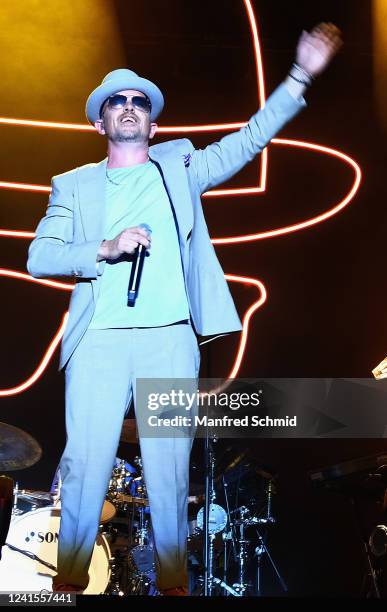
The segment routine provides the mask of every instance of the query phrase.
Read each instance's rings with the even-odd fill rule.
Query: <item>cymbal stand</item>
[[[279,572],[261,534],[259,532],[257,528],[256,530],[257,536],[259,541],[259,545],[255,548],[255,554],[257,557],[256,587],[256,595],[262,595],[261,582],[261,570],[262,572],[261,562],[263,554],[266,553],[267,556],[277,576],[283,590],[287,593],[288,589],[287,586]]]
[[[207,427],[205,442],[205,462],[206,466],[205,487],[205,504],[203,518],[204,546],[203,556],[204,562],[204,596],[212,596],[213,586],[213,546],[214,534],[210,534],[210,524],[209,520],[211,503],[215,501],[214,478],[214,473],[215,461],[214,454]],[[213,438],[214,443],[217,438]]]
[[[214,547],[215,533],[211,533],[210,524],[210,513],[211,505],[215,503],[216,497],[214,482],[215,460],[215,455],[212,443],[216,443],[216,436],[212,436],[212,441],[209,438],[207,427],[205,442],[205,463],[206,467],[205,490],[205,504],[203,518],[204,544],[203,558],[204,560],[204,588],[203,592],[204,596],[213,596],[213,589],[215,584],[219,586],[232,595],[239,596],[238,592],[227,584],[224,580],[221,580],[213,575]]]
[[[235,541],[235,534],[234,525],[231,517],[228,494],[227,489],[227,484],[224,475],[222,475],[222,482],[226,506],[229,527],[229,531],[222,534],[223,544],[224,542],[223,555],[223,580],[225,584],[227,579],[228,563],[228,541],[231,541],[232,545],[234,560],[237,556]],[[229,589],[224,587],[224,596],[227,596],[229,593]]]
[[[282,588],[286,593],[288,589],[287,586],[279,572],[262,536],[256,527],[256,532],[259,544],[255,549],[255,556],[257,557],[256,580],[256,595],[261,596],[262,594],[261,580],[262,570],[262,558],[264,554],[266,554],[277,576]],[[266,517],[258,518],[253,516],[249,521],[249,525],[266,525],[275,524],[276,520],[271,514],[271,505],[274,485],[272,480],[269,480],[267,487],[267,504]]]
[[[148,521],[145,520],[145,508],[142,504],[138,509],[139,517],[139,526],[137,530],[136,536],[137,544],[141,546],[145,546],[148,542],[149,538],[149,530]],[[140,477],[135,479],[142,483],[140,489],[134,493],[136,497],[146,498],[146,486],[144,478],[142,460],[140,456],[136,456],[134,460],[135,465],[137,465],[140,473]]]
[[[18,497],[19,489],[19,484],[17,480],[15,483],[15,485],[13,490],[14,498],[12,510],[12,514],[15,515],[17,512]]]
[[[256,580],[256,595],[262,595],[261,579],[262,567],[262,556],[266,554],[273,568],[284,591],[287,591],[287,587],[278,570],[262,536],[257,527],[259,525],[268,525],[275,524],[276,520],[271,514],[271,506],[273,490],[273,482],[271,479],[266,488],[267,497],[265,517],[251,516],[250,511],[247,507],[243,506],[234,511],[239,513],[239,518],[235,521],[239,528],[239,534],[237,538],[239,549],[237,556],[238,562],[239,583],[233,584],[233,588],[242,596],[246,596],[249,589],[252,585],[246,581],[246,563],[248,556],[248,547],[251,542],[245,538],[245,528],[255,526],[257,537],[259,543],[255,550],[255,556],[257,557]]]
[[[236,558],[236,547],[235,543],[236,539],[234,524],[231,518],[231,514],[230,509],[228,493],[227,488],[228,486],[225,480],[224,475],[222,475],[222,482],[225,500],[229,527],[230,529],[230,536],[224,539],[231,540],[233,549],[234,558]]]
[[[237,555],[238,563],[238,574],[239,582],[233,584],[233,587],[240,596],[245,596],[250,585],[246,580],[246,563],[248,556],[248,548],[250,541],[245,539],[245,528],[247,525],[248,521],[244,516],[249,514],[249,510],[245,507],[242,507],[238,510],[240,511],[239,530],[238,542],[239,546],[239,550]]]

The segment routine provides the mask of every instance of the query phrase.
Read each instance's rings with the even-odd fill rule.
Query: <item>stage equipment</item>
[[[26,468],[32,466],[41,458],[42,452],[41,448],[35,439],[26,432],[20,429],[2,422],[0,422],[0,471],[12,471]]]

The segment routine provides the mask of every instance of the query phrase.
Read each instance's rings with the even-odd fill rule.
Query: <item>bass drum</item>
[[[24,552],[15,551],[4,545],[2,551],[2,558],[0,562],[0,592],[31,591],[52,590],[52,579],[56,574],[56,570],[59,528],[60,524],[60,506],[51,506],[32,511],[12,519],[6,543]],[[98,533],[89,570],[90,581],[84,594],[102,594],[106,592],[110,581],[111,571],[111,554],[106,538]],[[31,553],[49,565],[48,566],[36,559],[29,557]]]

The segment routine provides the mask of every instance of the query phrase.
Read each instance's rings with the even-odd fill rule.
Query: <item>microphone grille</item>
[[[143,229],[144,229],[149,233],[150,233],[151,235],[152,231],[149,225],[145,223],[142,223],[138,226],[141,227]]]

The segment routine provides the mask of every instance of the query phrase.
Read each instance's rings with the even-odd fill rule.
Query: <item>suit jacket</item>
[[[202,193],[228,180],[259,153],[281,128],[288,121],[306,104],[303,98],[295,100],[282,83],[267,101],[265,107],[253,116],[245,127],[200,150],[195,149],[188,139],[175,140],[151,146],[149,152],[150,158],[158,165],[169,197],[177,229],[189,308],[196,332],[203,336],[240,331],[242,327],[220,265],[209,237],[200,199]],[[62,342],[60,369],[64,367],[87,329],[93,314],[100,287],[100,277],[104,269],[104,262],[96,266],[97,252],[104,237],[103,232],[107,158],[99,163],[86,165],[54,177],[46,215],[37,226],[36,235],[29,248],[27,267],[33,277],[75,277],[76,282],[70,302],[69,317]]]

